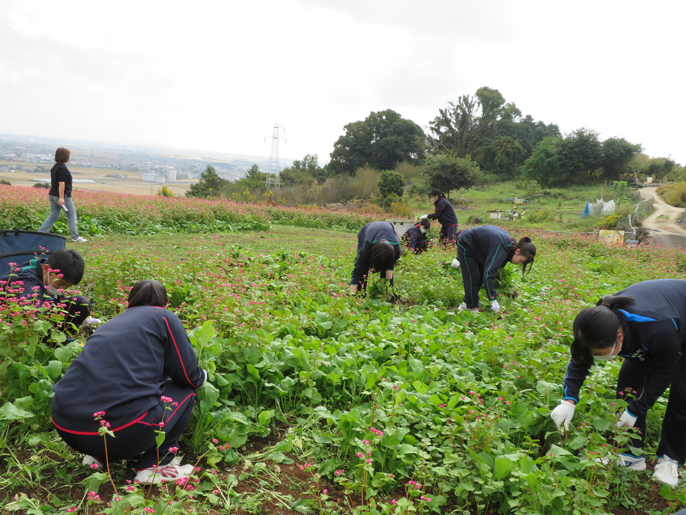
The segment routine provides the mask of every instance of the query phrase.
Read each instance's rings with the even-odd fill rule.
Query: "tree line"
[[[280,172],[281,185],[286,188],[312,188],[340,177],[355,177],[359,169],[370,169],[397,174],[384,173],[381,197],[403,192],[398,186],[402,177],[404,186],[411,185],[418,194],[434,187],[446,192],[493,182],[520,179],[534,181],[545,187],[551,186],[562,187],[594,181],[615,181],[633,174],[650,175],[659,180],[680,168],[673,160],[662,158],[652,159],[641,154],[642,146],[615,136],[601,141],[598,132],[582,127],[564,136],[556,124],[547,124],[521,112],[513,102],[508,102],[497,89],[481,87],[472,95],[463,95],[447,104],[428,125],[426,132],[417,124],[392,110],[372,112],[366,119],[345,124],[344,132],[336,141],[328,164],[320,167],[317,154],[308,154]],[[192,196],[213,196],[213,192],[264,189],[266,174],[254,165],[243,178],[231,183],[211,174],[205,177],[188,192]],[[420,171],[410,179],[399,167]]]

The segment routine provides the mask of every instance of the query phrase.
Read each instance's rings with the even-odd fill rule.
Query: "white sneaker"
[[[84,455],[84,457],[82,461],[82,464],[86,466],[90,466],[94,464],[96,464],[99,468],[104,466],[103,462],[92,456],[88,455]]]
[[[169,464],[157,468],[151,467],[137,471],[135,480],[144,485],[157,484],[164,482],[174,482],[178,480],[183,480],[188,479],[190,473],[186,473],[179,467]]]
[[[194,466],[191,464],[181,465],[181,459],[183,459],[179,456],[174,457],[174,458],[170,464],[174,466],[185,474],[190,476],[194,469]]]
[[[70,240],[75,243],[84,243],[88,241],[88,240],[82,237],[78,237],[80,238]]]
[[[472,309],[467,308],[467,306],[465,302],[463,302],[458,308],[458,312],[462,312],[463,311],[469,309],[470,312],[474,314],[479,313],[478,308],[470,308]]]
[[[644,457],[636,457],[626,454],[619,455],[617,461],[612,457],[596,458],[595,461],[600,464],[605,466],[608,465],[614,461],[616,466],[623,467],[628,470],[641,471],[646,469],[646,462]]]
[[[654,482],[667,485],[673,488],[678,486],[679,478],[678,473],[679,463],[676,461],[665,455],[664,457],[658,459],[652,478]]]

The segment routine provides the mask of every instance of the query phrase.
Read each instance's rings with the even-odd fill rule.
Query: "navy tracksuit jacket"
[[[70,445],[81,452],[105,459],[102,437],[98,435],[99,422],[94,420],[93,413],[102,411],[116,438],[108,441],[109,460],[128,459],[144,452],[137,468],[146,468],[156,463],[157,451],[154,432],[163,421],[167,437],[160,451],[160,456],[166,456],[162,463],[170,461],[174,455],[168,455],[167,448],[178,446],[178,439],[191,414],[196,395],[194,391],[206,381],[206,374],[198,365],[196,355],[184,328],[177,315],[163,308],[150,306],[130,308],[98,328],[88,340],[79,356],[73,360],[64,377],[53,386],[52,419],[62,438]],[[179,405],[165,411],[161,396],[171,397]]]
[[[365,225],[358,233],[358,240],[357,255],[353,270],[350,284],[365,288],[370,268],[371,252],[372,245],[377,241],[382,239],[386,240],[393,246],[395,253],[394,265],[401,256],[401,251],[399,238],[393,226],[390,222],[372,222]],[[379,270],[380,278],[385,278],[386,270]],[[393,264],[389,270],[394,270]]]
[[[409,249],[417,252],[426,249],[428,245],[428,241],[425,234],[422,233],[420,224],[416,224],[405,232],[403,236],[403,239],[407,240]]]
[[[498,227],[485,225],[459,232],[457,243],[458,251],[458,258],[462,272],[465,294],[464,301],[469,309],[479,307],[479,291],[483,283],[488,300],[492,301],[497,299],[497,292],[495,288],[495,280],[498,270],[510,262],[514,253],[513,240],[507,231]]]
[[[441,224],[440,237],[440,241],[452,241],[456,240],[456,235],[458,224],[458,220],[454,208],[446,198],[439,198],[435,205],[435,212],[426,216],[430,219],[437,220]]]
[[[638,417],[636,425],[645,436],[647,413],[666,389],[670,387],[670,395],[666,414],[663,422],[661,443],[658,448],[658,456],[665,454],[683,464],[686,459],[686,361],[683,357],[686,339],[686,281],[667,279],[646,281],[632,285],[615,295],[634,297],[635,303],[620,311],[624,336],[623,344],[619,355],[625,358],[618,378],[617,391],[618,397],[628,399],[628,412]],[[591,368],[582,366],[571,360],[564,381],[564,398],[579,402],[579,392]],[[629,399],[626,395],[620,395],[628,386],[636,391],[635,398]],[[630,445],[639,448],[643,445],[642,439],[636,439]]]
[[[61,295],[53,297],[48,292],[44,284],[42,265],[47,264],[48,258],[44,257],[35,259],[18,266],[13,270],[4,274],[0,278],[0,288],[17,290],[16,297],[30,303],[43,306],[58,303],[66,304],[67,315],[63,329],[70,337],[75,331],[73,326],[78,328],[87,317],[91,315],[90,303],[85,297]]]

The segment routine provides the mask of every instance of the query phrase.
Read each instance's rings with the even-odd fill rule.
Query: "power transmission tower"
[[[279,134],[282,129],[285,133],[285,128],[284,128],[277,124],[275,124],[273,128],[273,133],[271,136],[267,136],[263,139],[271,138],[272,140],[271,150],[269,163],[267,171],[266,184],[266,192],[280,190],[279,165],[279,140],[283,139],[286,143],[286,139]]]

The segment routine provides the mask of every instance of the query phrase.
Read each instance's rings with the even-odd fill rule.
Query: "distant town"
[[[189,184],[198,180],[202,171],[210,164],[215,168],[220,177],[233,181],[242,177],[253,164],[257,163],[262,171],[268,168],[269,156],[251,156],[168,149],[159,149],[78,142],[61,141],[45,138],[35,138],[6,135],[0,135],[0,175],[6,179],[7,174],[20,173],[24,177],[28,174],[36,174],[27,179],[31,182],[42,182],[49,181],[49,172],[54,163],[54,151],[59,146],[67,146],[73,152],[69,168],[73,168],[75,184],[92,184],[98,182],[98,178],[78,178],[81,169],[108,173],[96,175],[118,182],[134,180],[140,182],[158,184]],[[291,164],[291,160],[281,163],[280,169]]]

